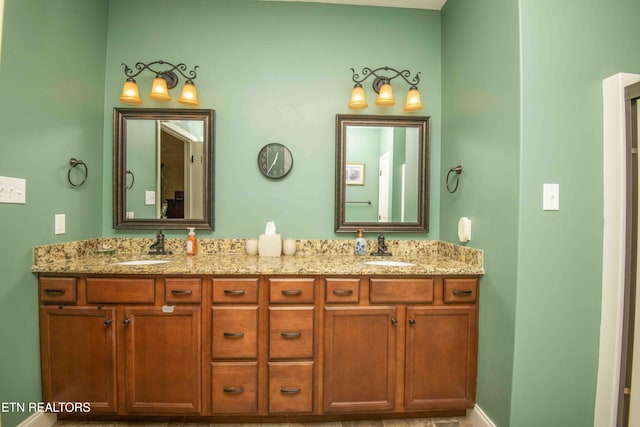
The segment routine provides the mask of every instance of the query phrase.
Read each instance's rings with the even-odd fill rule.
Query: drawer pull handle
[[[192,290],[171,290],[171,293],[174,295],[190,295],[192,294]]]
[[[298,296],[302,295],[302,290],[282,290],[281,293],[285,296]]]
[[[296,331],[298,332],[281,332],[281,336],[286,339],[294,339],[299,338],[302,336],[302,332],[300,331]]]
[[[64,289],[56,289],[46,288],[45,291],[46,293],[51,294],[55,294],[60,295],[64,294],[66,290]]]
[[[230,289],[224,289],[223,293],[226,295],[230,295],[235,296],[244,295],[245,291],[246,290],[240,289],[236,290]]]
[[[243,393],[244,389],[243,387],[223,387],[223,392],[226,393],[233,393],[237,394],[239,393]]]
[[[299,387],[290,388],[282,387],[279,391],[283,394],[297,394],[301,393],[301,388]]]
[[[108,327],[112,324],[112,320],[110,319],[105,319],[103,323],[104,327]]]
[[[333,292],[334,295],[341,296],[349,296],[353,294],[353,290],[351,289],[334,289]]]
[[[472,294],[474,292],[471,290],[453,290],[453,294],[456,296],[468,296]]]
[[[224,337],[233,338],[240,338],[244,336],[244,332],[224,332],[223,335]]]

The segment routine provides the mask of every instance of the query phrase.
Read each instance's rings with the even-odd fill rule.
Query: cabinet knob
[[[127,318],[128,319],[124,319],[123,321],[123,325],[126,327],[127,325],[128,327],[131,322],[131,320]]]
[[[397,326],[397,319],[395,318],[391,318],[391,323],[393,326]]]
[[[112,320],[110,319],[105,319],[103,323],[104,327],[108,327],[112,324]]]
[[[416,322],[415,319],[411,318],[409,320],[409,325],[411,326],[415,326]]]

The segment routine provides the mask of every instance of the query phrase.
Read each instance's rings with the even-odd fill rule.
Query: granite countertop
[[[100,239],[34,247],[34,264],[31,271],[38,273],[99,274],[199,275],[443,275],[483,275],[482,251],[438,241],[396,241],[390,245],[391,257],[353,256],[353,241],[297,241],[297,254],[292,256],[268,257],[249,256],[244,251],[244,239],[204,239],[199,242],[199,253],[195,256],[187,256],[184,252],[184,239],[167,239],[167,248],[174,251],[174,255],[148,255],[147,249],[152,239]],[[166,260],[166,263],[147,265],[116,265],[117,262],[142,259]],[[412,262],[414,266],[377,266],[364,263],[374,260]],[[115,253],[111,255],[97,254],[96,249],[106,246],[114,248]]]

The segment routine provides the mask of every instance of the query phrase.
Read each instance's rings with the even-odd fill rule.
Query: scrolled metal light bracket
[[[394,79],[400,77],[408,84],[412,87],[416,87],[420,81],[420,72],[416,73],[415,76],[411,77],[411,72],[405,69],[401,71],[387,66],[381,67],[374,70],[368,67],[364,67],[361,72],[362,77],[356,72],[354,68],[350,68],[353,74],[353,80],[356,84],[360,84],[372,76],[375,76],[372,86],[375,92],[379,93],[380,88],[384,83],[389,83]],[[389,72],[392,74],[386,75],[381,73],[384,72]]]
[[[193,81],[197,76],[196,69],[200,67],[196,65],[192,70],[188,71],[187,65],[183,63],[180,63],[176,65],[162,60],[158,60],[147,64],[139,62],[134,65],[137,72],[124,63],[122,63],[125,75],[129,78],[136,78],[140,73],[146,69],[154,73],[158,76],[164,79],[167,83],[167,88],[170,89],[174,88],[178,82],[178,73],[187,80]],[[161,70],[159,66],[168,66],[168,70],[164,67]]]

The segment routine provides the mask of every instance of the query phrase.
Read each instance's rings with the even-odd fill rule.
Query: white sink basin
[[[168,260],[131,260],[129,261],[115,262],[114,265],[133,266],[141,266],[148,265],[161,264],[169,262]]]
[[[413,266],[416,264],[409,262],[394,261],[388,260],[376,260],[374,261],[368,261],[364,262],[365,264],[370,265],[380,266],[395,267],[402,267]]]

